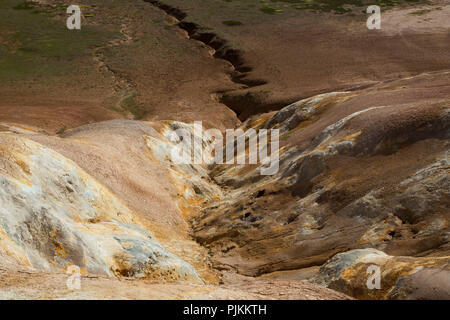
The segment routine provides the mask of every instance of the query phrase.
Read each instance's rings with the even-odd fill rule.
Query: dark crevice
[[[259,198],[265,195],[265,190],[263,189],[264,190],[259,190],[256,195],[256,198]]]
[[[274,101],[267,101],[267,97],[265,92],[256,92],[244,91],[242,92],[225,92],[219,97],[219,101],[234,111],[240,120],[244,121],[253,115],[268,112],[275,110],[278,110],[298,100],[298,99],[291,100],[291,99],[282,100]]]
[[[215,50],[213,57],[217,59],[225,60],[232,65],[234,70],[230,72],[229,76],[234,83],[240,84],[246,87],[242,89],[248,89],[267,84],[267,81],[262,79],[246,79],[253,68],[245,64],[242,51],[231,47],[226,40],[211,32],[201,32],[201,27],[196,23],[185,21],[181,21],[188,17],[186,13],[179,9],[165,4],[158,1],[148,0],[143,1],[150,3],[162,10],[167,14],[179,20],[178,27],[187,32],[190,39],[194,39],[201,42],[207,46]],[[220,94],[219,101],[235,112],[241,121],[254,114],[260,113],[273,108],[279,108],[285,105],[269,106],[263,103],[255,105],[254,101],[252,101],[252,106],[249,106],[248,96],[244,95],[235,95],[233,101],[225,97],[228,91],[217,92]],[[243,106],[250,107],[247,111],[243,111]]]

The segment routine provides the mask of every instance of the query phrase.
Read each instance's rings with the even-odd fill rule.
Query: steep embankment
[[[310,284],[293,281],[258,281],[246,279],[247,289],[240,287],[235,283],[219,287],[202,283],[217,283],[217,274],[211,267],[207,252],[190,238],[186,222],[202,203],[212,201],[222,196],[220,188],[207,178],[207,171],[198,166],[170,166],[165,153],[176,146],[167,135],[177,126],[190,126],[175,122],[157,123],[118,120],[80,127],[62,138],[35,134],[0,133],[2,147],[0,171],[2,184],[0,196],[1,207],[0,270],[2,281],[1,298],[208,298],[263,299],[272,298],[274,287],[291,299],[346,299],[346,296]],[[82,289],[73,291],[64,286],[68,276],[60,273],[73,266],[79,267],[82,274]],[[190,283],[179,284],[164,281],[184,280]],[[142,295],[143,288],[158,293]],[[160,280],[164,282],[154,283],[147,280]],[[124,283],[118,279],[130,279]],[[42,278],[48,279],[43,286]]]
[[[263,177],[256,166],[216,167],[212,174],[214,180],[229,190],[220,201],[211,203],[193,223],[195,239],[210,250],[215,267],[250,276],[258,276],[272,272],[297,270],[300,279],[302,269],[321,265],[337,253],[360,248],[376,248],[393,255],[410,256],[427,256],[428,261],[449,261],[449,141],[450,133],[448,72],[422,75],[363,90],[325,94],[297,102],[277,112],[254,118],[244,124],[244,128],[277,128],[281,131],[280,170],[276,175]],[[375,91],[380,101],[373,101]],[[448,289],[443,290],[443,297],[447,297]],[[406,297],[400,294],[388,297]],[[433,256],[446,257],[433,260]],[[448,275],[448,270],[444,268],[442,272]],[[357,277],[366,277],[360,272]]]
[[[194,268],[163,248],[156,238],[140,224],[127,207],[108,190],[91,177],[73,162],[50,149],[24,138],[3,132],[0,137],[2,146],[1,168],[1,187],[0,196],[2,209],[0,218],[1,234],[1,248],[22,263],[37,269],[52,271],[62,270],[74,264],[86,273],[134,277],[180,279],[188,279],[195,282],[202,282]]]

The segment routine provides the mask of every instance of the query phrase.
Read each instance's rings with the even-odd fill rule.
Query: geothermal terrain
[[[68,30],[66,26],[68,0],[1,0],[0,11],[0,299],[450,299],[450,3],[446,0],[294,0],[290,1],[224,0],[82,0],[81,30]],[[199,147],[210,147],[213,141],[196,130],[193,121],[202,121],[204,129],[279,129],[279,169],[274,175],[261,175],[262,164],[179,164],[170,157],[181,141],[174,138],[180,128],[202,140]],[[366,7],[372,4],[381,5],[381,29],[368,30]],[[371,265],[380,269],[380,286],[374,289],[367,285]],[[81,275],[81,286],[76,289],[65,284],[76,266]],[[235,159],[246,157],[246,152],[235,154]]]

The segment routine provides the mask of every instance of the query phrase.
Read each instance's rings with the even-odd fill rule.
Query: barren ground
[[[450,298],[449,165],[450,112],[450,6],[446,0],[383,2],[381,31],[366,28],[366,0],[261,1],[251,0],[147,0],[83,0],[82,30],[69,30],[65,27],[67,0],[2,0],[0,10],[0,299],[350,299],[409,299]],[[168,137],[174,128],[200,120],[209,128],[276,128],[281,130],[280,172],[264,178],[254,166],[180,166],[167,159],[173,143]],[[384,268],[383,291],[371,292],[364,287],[366,265],[379,262]],[[82,290],[67,290],[65,269],[73,263],[82,267]]]

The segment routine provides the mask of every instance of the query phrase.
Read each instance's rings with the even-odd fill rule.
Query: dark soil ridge
[[[231,64],[234,70],[229,75],[231,79],[234,83],[245,85],[245,89],[257,87],[269,83],[264,79],[245,79],[254,68],[246,64],[241,50],[233,48],[229,45],[228,41],[220,37],[216,34],[212,32],[201,32],[202,27],[194,22],[183,21],[188,15],[179,9],[154,0],[143,0],[162,10],[167,14],[178,20],[177,26],[181,29],[187,32],[189,38],[202,42],[205,45],[215,50],[213,57],[217,59],[225,60]],[[259,110],[278,109],[286,105],[287,102],[277,103],[276,106],[272,104],[268,105],[265,102],[260,104],[253,99],[249,99],[249,93],[234,95],[231,100],[226,93],[231,91],[216,92],[219,94],[219,101],[235,112],[242,122],[252,115],[264,112]]]

